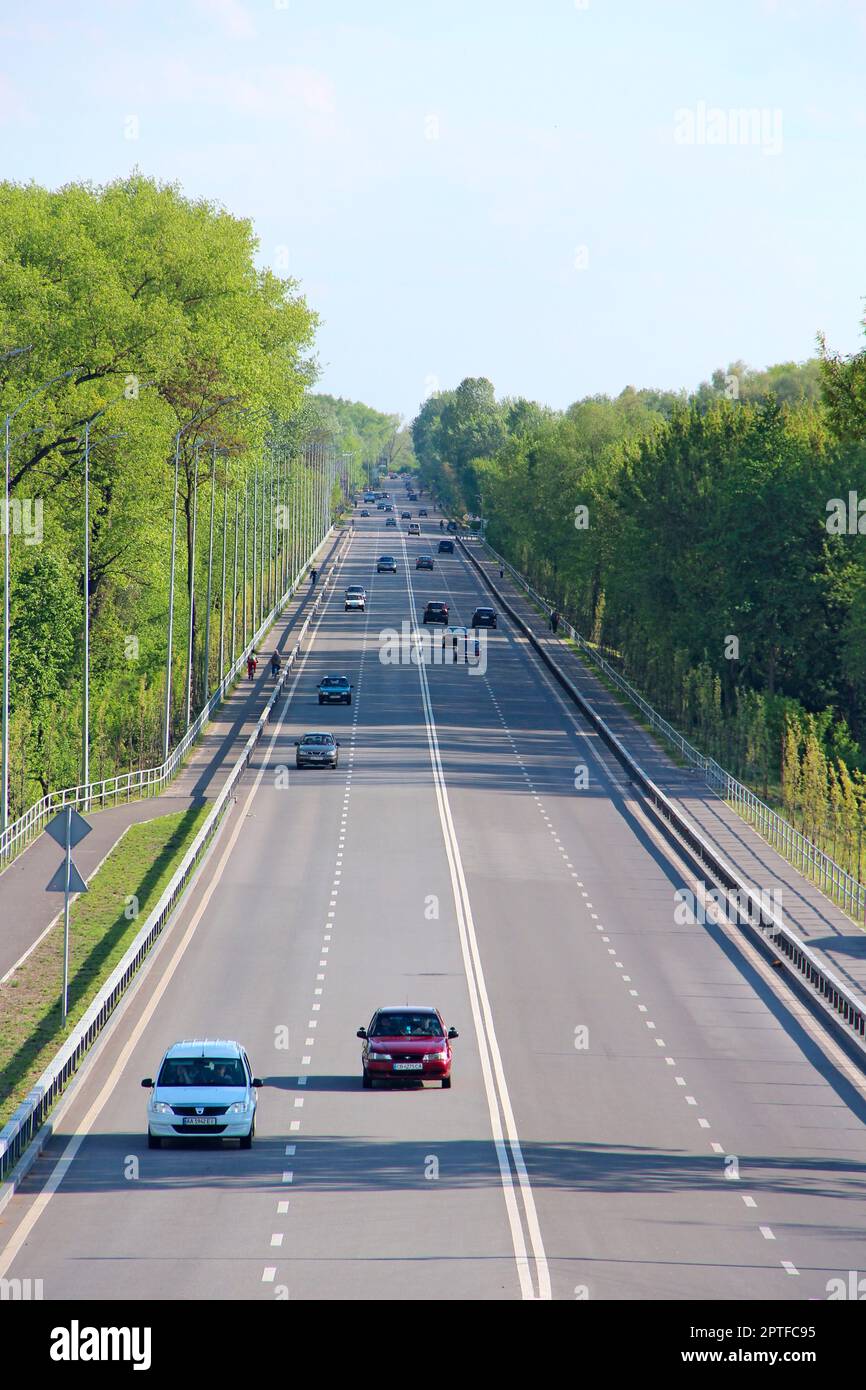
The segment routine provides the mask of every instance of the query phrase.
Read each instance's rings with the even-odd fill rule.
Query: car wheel
[[[362,1073],[362,1089],[372,1089],[372,1078],[365,1069]]]
[[[353,696],[349,695],[346,700],[346,705],[351,705],[352,703],[352,697]]]
[[[241,1149],[251,1149],[253,1139],[255,1135],[255,1119],[254,1117],[251,1123],[249,1134],[241,1137],[239,1143]]]
[[[318,704],[321,706],[324,702],[323,697],[319,696],[318,700]]]
[[[451,1089],[451,1079],[450,1075],[447,1077],[443,1077],[441,1085],[442,1085],[442,1089]]]
[[[161,1137],[153,1135],[148,1129],[147,1137],[149,1149],[157,1149],[161,1148],[161,1144],[162,1142]]]

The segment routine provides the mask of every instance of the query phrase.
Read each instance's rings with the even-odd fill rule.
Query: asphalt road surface
[[[308,656],[291,683],[199,882],[83,1077],[52,1142],[0,1219],[0,1275],[42,1279],[45,1299],[668,1299],[825,1299],[828,1281],[863,1265],[865,1136],[863,1086],[803,1016],[780,1004],[765,966],[740,952],[721,926],[677,923],[674,892],[691,881],[648,830],[625,780],[507,623],[490,635],[480,666],[382,662],[383,632],[420,619],[425,599],[445,599],[461,623],[487,596],[459,553],[417,573],[413,557],[437,547],[435,518],[420,540],[384,528],[376,516],[360,522]],[[239,1038],[263,1080],[253,1149],[192,1141],[149,1152],[141,1077],[153,1074],[166,1045],[202,1035]],[[433,1003],[458,1030],[452,1087],[361,1090],[359,1028],[378,1004]],[[314,728],[331,728],[342,742],[339,770],[294,771],[292,740]],[[329,672],[348,674],[356,689],[352,707],[318,708],[314,687]],[[367,614],[343,612],[342,591],[351,582],[368,587]],[[397,555],[397,575],[374,573],[381,552]]]

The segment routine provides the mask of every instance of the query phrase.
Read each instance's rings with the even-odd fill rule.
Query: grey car
[[[296,751],[296,765],[297,769],[313,767],[326,767],[334,769],[338,768],[340,744],[331,732],[316,732],[306,733],[301,739],[295,741]]]

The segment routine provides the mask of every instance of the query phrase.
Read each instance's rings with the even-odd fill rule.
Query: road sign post
[[[47,832],[64,850],[66,857],[45,888],[48,892],[64,892],[64,935],[62,1003],[62,1021],[66,1020],[68,1012],[69,944],[69,920],[70,898],[72,894],[86,892],[87,886],[72,859],[72,848],[90,833],[92,828],[71,805],[59,812],[46,827]]]

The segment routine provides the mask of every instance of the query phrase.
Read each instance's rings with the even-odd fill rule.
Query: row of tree
[[[484,519],[488,538],[646,693],[656,706],[713,756],[771,796],[782,797],[796,819],[857,865],[852,828],[842,831],[839,815],[862,817],[866,784],[866,355],[837,358],[823,346],[818,359],[753,372],[736,362],[689,395],[628,387],[617,397],[589,396],[561,413],[523,399],[497,399],[490,381],[472,378],[425,400],[411,428],[422,478],[453,512]],[[795,778],[793,746],[809,772]],[[792,787],[811,787],[805,801]]]
[[[91,780],[162,759],[173,516],[177,516],[170,736],[173,740],[204,702],[232,655],[240,652],[284,581],[302,562],[345,488],[362,475],[310,398],[316,317],[293,282],[256,267],[257,242],[251,224],[208,202],[186,199],[178,188],[137,176],[105,186],[73,185],[56,191],[0,183],[0,414],[8,418],[11,637],[10,819],[47,790],[79,781],[83,765],[82,728],[85,613],[90,626]]]

